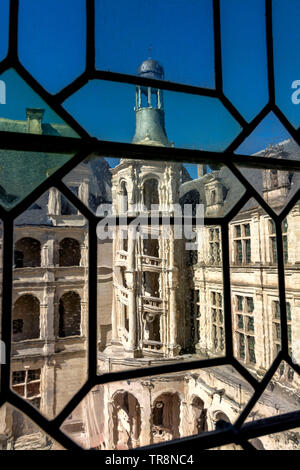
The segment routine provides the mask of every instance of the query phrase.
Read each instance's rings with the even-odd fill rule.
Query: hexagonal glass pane
[[[94,178],[91,190],[96,187],[102,190],[103,205],[91,207],[100,217],[111,211],[112,218],[105,217],[98,225],[98,304],[99,372],[150,365],[225,355],[225,339],[222,256],[222,228],[217,222],[209,223],[209,217],[222,218],[237,202],[244,192],[244,188],[226,167],[209,167],[205,165],[182,165],[177,163],[155,162],[123,159],[119,162],[99,157],[90,157],[82,169],[78,166],[74,174],[82,178],[86,188],[78,191],[87,202],[89,191],[87,185],[91,178],[87,176],[94,166]],[[155,218],[159,213],[164,216],[163,224],[160,229]],[[188,217],[199,214],[196,227]],[[115,227],[115,215],[121,216],[121,225]],[[168,223],[170,214],[175,216],[175,227]],[[108,161],[112,166],[109,173],[107,166]],[[208,219],[202,228],[204,215]],[[112,205],[106,202],[111,195]],[[140,232],[135,230],[140,225]],[[65,180],[72,176],[71,172]]]
[[[8,132],[26,133],[42,135],[49,135],[79,138],[78,134],[55,113],[43,99],[22,79],[14,69],[8,69],[0,75],[1,84],[5,86],[5,104],[0,106],[0,130]]]
[[[3,280],[2,268],[3,258],[3,225],[1,219],[0,222],[0,287],[1,291],[0,302],[0,364],[5,364],[7,360],[6,357],[6,346],[3,340],[2,339],[2,298],[3,284],[2,286]],[[0,385],[1,383],[1,378],[0,380]]]
[[[92,80],[64,102],[64,107],[91,135],[103,140],[108,140],[156,146],[171,146],[205,150],[224,151],[242,129],[218,99],[208,97],[161,90],[101,80]]]
[[[131,1],[129,9],[126,0],[118,0],[114,5],[108,0],[96,0],[95,5],[96,35],[96,69],[106,70],[134,75],[140,65],[141,76],[163,79],[190,84],[203,87],[214,88],[214,47],[212,2],[208,0],[192,0],[187,3],[182,0],[160,2],[159,0],[152,0],[146,4],[135,0]],[[165,77],[159,64],[152,59],[156,59],[164,65]]]
[[[23,451],[28,450],[32,451],[51,450],[66,450],[52,438],[51,438],[23,413],[11,405],[7,403],[0,408],[0,450],[11,450],[16,451],[18,450]]]
[[[279,366],[267,387],[250,413],[246,421],[254,421],[295,411],[299,411],[299,390],[300,378],[286,362],[282,361]],[[257,449],[260,444],[266,450],[291,450],[299,447],[299,440],[300,436],[298,428],[274,434],[259,437],[260,443],[255,440],[249,440]]]
[[[55,188],[51,188],[27,210],[15,220],[14,231],[14,258],[13,281],[11,384],[12,390],[23,397],[40,410],[48,419],[56,416],[85,382],[87,377],[88,279],[87,271],[88,261],[88,225],[86,220],[70,202],[60,193]]]
[[[35,189],[53,173],[73,157],[73,154],[63,154],[36,152],[9,150],[0,150],[0,203],[4,208],[8,210],[14,207]]]
[[[270,327],[275,309],[278,302],[278,276],[277,261],[274,255],[273,249],[276,238],[270,229],[272,225],[272,220],[253,197],[246,204],[229,224],[230,262],[231,297],[234,356],[257,378],[261,378],[272,362],[274,353],[272,331]]]
[[[296,428],[289,431],[279,433],[275,433],[259,437],[261,438],[251,439],[249,442],[258,450],[287,450],[285,451],[298,450],[299,452],[300,444],[300,428]]]
[[[300,280],[298,268],[300,260],[299,261],[300,240],[299,226],[300,220],[300,200],[293,207],[282,223],[281,228],[282,232],[283,254],[285,276],[286,298],[286,307],[287,329],[289,353],[293,362],[299,364],[300,364],[300,331],[298,317],[300,306],[298,299],[298,294],[300,287]]]
[[[224,93],[243,116],[248,121],[252,120],[260,111],[267,102],[268,98],[267,65],[266,42],[265,19],[265,4],[259,0],[248,0],[241,2],[238,0],[230,0],[232,1],[221,0],[220,4],[221,24],[221,38]],[[240,26],[236,28],[232,27],[233,23]],[[255,34],[253,34],[253,25],[255,25]]]
[[[274,115],[270,113],[238,148],[236,153],[245,155],[250,154],[256,157],[263,156],[261,157],[278,159],[279,163],[283,160],[300,160],[300,150],[299,146],[289,134]],[[256,190],[266,201],[275,212],[280,213],[288,202],[299,189],[300,173],[292,169],[286,171],[274,168],[268,168],[262,169],[239,166],[240,171]]]
[[[33,0],[20,1],[19,12],[19,23],[18,40],[19,56],[22,63],[38,82],[51,93],[55,93],[67,85],[85,70],[86,33],[85,0],[66,0],[62,2],[58,0],[46,0],[42,2],[37,2]]]
[[[236,419],[252,394],[252,387],[230,366],[224,366],[204,369],[200,369],[118,382],[114,382],[95,386],[88,394],[63,424],[61,428],[68,436],[85,449],[111,450],[123,450],[168,441],[176,438],[199,434],[203,432],[215,430],[220,420],[233,423]]]

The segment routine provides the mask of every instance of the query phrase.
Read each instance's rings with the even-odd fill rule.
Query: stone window
[[[159,241],[158,239],[150,238],[151,237],[143,239],[143,254],[146,256],[159,258]]]
[[[225,345],[224,325],[223,310],[223,303],[222,294],[219,292],[211,291],[211,313],[212,329],[213,351],[215,352],[220,351],[224,351]]]
[[[218,264],[218,266],[221,262],[221,247],[220,232],[220,228],[210,228],[209,231],[209,259],[211,264]]]
[[[126,213],[128,210],[128,195],[126,183],[125,181],[122,181],[121,185],[120,198],[120,212],[122,213]]]
[[[234,257],[235,263],[239,265],[251,263],[251,231],[249,222],[248,223],[240,224],[234,226],[234,231],[233,235],[234,241]]]
[[[59,305],[59,337],[63,337],[78,336],[81,334],[81,300],[79,295],[75,292],[70,291],[66,293],[60,298]]]
[[[274,221],[270,219],[269,222],[269,229],[270,251],[270,255],[272,265],[277,263],[277,254],[276,233],[276,229]],[[285,220],[282,223],[282,234],[283,250],[284,262],[287,263],[288,261],[288,235],[287,237],[288,226],[287,219],[283,219]]]
[[[59,249],[59,266],[79,266],[80,264],[81,254],[80,245],[78,241],[72,238],[65,238],[60,242]]]
[[[26,294],[16,300],[13,309],[13,342],[21,341],[31,339],[35,339],[40,337],[40,304],[38,299],[32,295]]]
[[[26,368],[25,370],[17,371],[12,371],[12,388],[16,393],[30,402],[34,406],[39,409],[40,408],[41,394],[40,388],[41,380],[41,369],[30,369]]]
[[[26,237],[19,240],[15,243],[14,260],[14,267],[16,268],[33,267],[37,267],[41,265],[41,245],[39,241],[30,237]]]
[[[247,297],[236,295],[235,302],[235,326],[237,349],[238,356],[243,362],[256,364],[255,349],[255,322],[253,314],[254,310],[254,302],[252,297]]]
[[[151,210],[151,206],[154,205],[158,205],[159,203],[158,180],[154,178],[152,178],[145,181],[143,191],[144,205],[148,211]]]
[[[213,190],[211,192],[211,205],[214,205],[216,202],[216,192],[217,191]]]
[[[273,329],[273,358],[275,358],[281,349],[281,332],[280,309],[280,304],[278,300],[272,302]],[[287,328],[288,337],[289,353],[291,356],[292,352],[292,337],[291,322],[292,318],[291,313],[291,307],[289,302],[286,302]],[[292,381],[294,376],[294,373],[292,369],[284,363],[281,363],[279,370],[279,375],[282,377]]]

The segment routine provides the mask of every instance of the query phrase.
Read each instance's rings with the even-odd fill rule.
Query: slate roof
[[[73,138],[79,137],[77,133],[69,126],[66,124],[51,123],[53,124],[46,123],[42,123],[42,135],[54,135],[66,137],[75,137]],[[0,130],[2,131],[23,133],[27,133],[27,120],[16,120],[5,118],[0,118]]]
[[[185,183],[181,185],[180,192],[180,197],[182,197],[191,190],[198,190],[200,197],[200,203],[206,204],[204,188],[204,184],[208,182],[213,176],[220,180],[226,189],[227,193],[224,202],[224,207],[222,212],[214,215],[219,216],[226,214],[240,198],[244,192],[244,188],[227,167],[223,166],[219,170],[213,171],[201,177]],[[274,149],[275,153],[279,148],[282,156],[280,158],[295,160],[300,160],[300,148],[296,142],[292,139],[288,139],[279,143],[275,146],[264,149],[254,154],[256,156],[268,156]],[[242,173],[258,192],[262,194],[263,188],[263,182],[262,175],[264,170],[253,168],[245,168],[239,167]],[[286,199],[290,199],[299,187],[300,179],[300,173],[294,172],[291,178],[291,187]],[[254,199],[250,199],[242,210],[251,210],[260,206]]]

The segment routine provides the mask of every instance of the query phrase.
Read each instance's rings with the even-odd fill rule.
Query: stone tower
[[[170,215],[174,214],[174,204],[179,204],[179,189],[182,182],[182,165],[175,163],[136,160],[123,158],[117,166],[112,169],[112,192],[113,210],[115,214],[140,218],[147,217],[150,224],[143,222],[137,231],[137,222],[124,227],[118,226],[113,244],[114,292],[112,318],[112,341],[102,356],[102,360],[109,362],[112,371],[116,361],[119,369],[123,358],[127,365],[137,358],[151,363],[178,355],[184,343],[184,295],[178,293],[179,280],[178,276],[184,266],[183,240],[175,240],[173,228],[169,228],[167,232],[157,225],[150,225],[151,217],[164,214]],[[163,102],[163,92],[155,88],[136,86],[136,128],[132,143],[156,146],[170,146],[165,130]],[[142,63],[138,70],[140,76],[155,78],[163,78],[163,69],[157,61],[149,59]],[[180,332],[178,326],[180,316]],[[101,367],[108,368],[102,363]]]

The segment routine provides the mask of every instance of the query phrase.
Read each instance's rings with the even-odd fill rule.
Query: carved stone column
[[[140,446],[148,445],[152,442],[151,437],[152,439],[151,433],[152,415],[151,396],[151,392],[154,386],[150,381],[142,381],[143,391],[143,404],[140,408],[141,412],[141,428],[140,437],[139,442],[140,440]]]
[[[177,344],[177,303],[176,292],[178,288],[178,268],[175,263],[174,242],[173,231],[169,241],[170,251],[170,257],[169,280],[169,348],[168,346],[170,356],[177,356],[181,348],[179,344]]]
[[[41,337],[45,338],[44,353],[46,355],[54,353],[55,345],[55,308],[54,301],[55,287],[46,287],[44,290],[44,296],[40,311],[41,319]]]
[[[128,253],[127,264],[126,279],[128,287],[128,306],[129,326],[129,330],[127,346],[127,350],[133,353],[134,358],[139,356],[138,346],[137,331],[137,312],[136,289],[136,283],[135,260],[135,246],[136,242],[135,237],[136,236],[134,227],[129,227],[128,234]]]
[[[56,387],[56,376],[55,371],[56,361],[49,358],[45,361],[45,365],[43,369],[41,387],[41,393],[42,399],[41,408],[41,412],[45,414],[48,419],[53,419],[56,413],[55,406],[55,397],[57,392]]]

